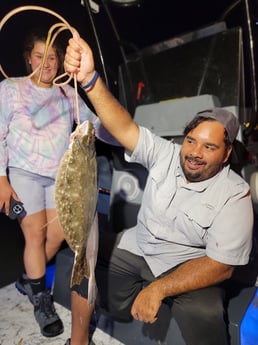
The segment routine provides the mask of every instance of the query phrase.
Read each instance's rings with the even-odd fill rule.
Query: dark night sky
[[[210,23],[217,21],[228,7],[236,1],[232,0],[217,0],[213,1],[201,0],[188,0],[184,1],[180,0],[144,0],[140,7],[123,8],[115,6],[110,6],[114,18],[117,26],[122,34],[123,38],[133,41],[140,46],[147,45],[159,41],[164,38],[169,38],[179,33],[190,31]],[[1,16],[5,14],[12,9],[19,6],[31,4],[50,8],[56,10],[74,25],[83,26],[81,14],[85,10],[80,4],[80,0],[40,0],[36,1],[8,0],[0,0],[0,10]],[[35,13],[30,12],[31,21],[35,17]]]
[[[170,38],[180,33],[188,32],[212,23],[218,21],[226,9],[236,1],[232,0],[217,0],[213,1],[201,0],[189,0],[185,1],[179,0],[144,0],[140,7],[123,8],[115,6],[109,6],[117,27],[123,40],[134,42],[139,47],[145,46],[162,40]],[[22,5],[36,5],[45,7],[56,10],[60,14],[71,24],[81,30],[87,29],[83,25],[83,12],[86,10],[80,4],[80,0],[40,0],[36,1],[16,0],[0,0],[0,11],[1,17],[11,10]],[[22,22],[25,27],[38,20],[35,18],[40,18],[40,14],[34,11],[29,11],[15,16],[8,24],[15,22]],[[12,24],[13,28],[17,32],[23,31],[22,25],[16,26]],[[233,16],[237,14],[237,10],[233,10]],[[15,45],[15,42],[10,43]]]
[[[252,80],[256,78],[258,83],[257,73],[253,73],[249,64],[251,60],[249,55],[249,34],[247,30],[247,23],[245,3],[250,6],[251,24],[254,28],[254,38],[255,68],[258,72],[258,50],[257,46],[258,38],[257,28],[254,24],[258,19],[258,0],[142,0],[141,6],[135,7],[128,7],[108,6],[122,43],[130,43],[125,47],[133,47],[142,48],[204,27],[224,20],[228,28],[241,26],[243,30],[243,41],[245,58],[245,76],[247,88],[247,99],[252,93],[253,88]],[[51,25],[60,20],[47,14],[36,11],[25,11],[11,18],[1,30],[0,39],[1,48],[0,63],[9,76],[23,75],[24,66],[22,50],[25,34],[40,23],[45,25],[47,32]],[[54,10],[63,17],[80,32],[81,36],[87,39],[90,31],[87,11],[81,4],[81,0],[0,0],[0,18],[4,17],[8,12],[19,6],[34,5],[45,7]],[[116,60],[114,50],[118,48],[110,43],[110,33],[107,29],[106,23],[99,20],[98,25],[98,35],[103,39],[101,43],[107,53],[104,60],[109,64],[111,75],[120,63]],[[103,11],[103,3],[107,4],[109,0],[94,0],[100,3]]]
[[[153,44],[169,38],[201,28],[219,21],[230,6],[239,1],[229,0],[216,0],[212,1],[202,0],[143,0],[141,7],[125,7],[109,6],[109,8],[122,41],[132,43],[139,48]],[[44,23],[48,31],[52,22],[58,22],[59,20],[47,14],[43,14],[37,11],[25,11],[12,17],[4,26],[1,32],[0,38],[1,50],[0,59],[1,63],[8,74],[23,68],[22,47],[25,34],[36,25]],[[0,0],[0,17],[2,18],[11,10],[19,6],[30,5],[42,6],[47,8],[52,9],[65,18],[72,26],[76,27],[84,38],[87,37],[87,32],[88,28],[85,23],[86,9],[82,6],[80,0],[40,0],[36,1],[22,0]],[[228,13],[226,20],[228,26],[242,25],[244,18],[244,13],[241,4]],[[103,35],[105,34],[106,28],[103,23]],[[108,42],[108,37],[104,39]]]

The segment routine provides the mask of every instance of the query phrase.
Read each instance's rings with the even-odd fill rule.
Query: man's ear
[[[225,157],[224,158],[223,163],[226,163],[227,162],[232,151],[232,145],[229,147],[228,147],[225,153]]]

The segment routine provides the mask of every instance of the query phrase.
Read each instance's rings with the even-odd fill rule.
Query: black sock
[[[43,277],[36,279],[29,279],[29,280],[33,294],[36,294],[45,290],[46,288],[46,276],[44,275]]]

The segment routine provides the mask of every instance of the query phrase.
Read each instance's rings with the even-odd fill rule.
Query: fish
[[[95,269],[96,265],[99,239],[98,234],[97,198],[98,198],[97,175],[97,165],[95,145],[95,137],[93,124],[89,121],[86,121],[77,126],[71,137],[71,142],[68,149],[64,154],[58,168],[55,184],[55,191],[54,191],[57,214],[58,219],[63,230],[65,239],[68,245],[74,253],[74,260],[70,283],[70,287],[80,283],[84,277],[88,278],[88,304],[94,304],[97,294],[97,289],[95,277]]]

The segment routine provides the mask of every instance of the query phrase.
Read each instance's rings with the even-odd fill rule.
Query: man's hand
[[[78,32],[73,28],[73,38],[69,39],[69,44],[67,47],[65,56],[64,65],[65,71],[69,74],[76,74],[77,81],[84,85],[88,83],[93,78],[95,71],[94,61],[91,49],[87,43],[80,37]]]
[[[131,311],[132,316],[136,319],[145,322],[154,323],[157,319],[157,314],[163,299],[170,296],[174,296],[210,286],[217,284],[225,280],[230,278],[234,270],[234,267],[214,260],[206,256],[190,260],[182,264],[176,269],[167,275],[154,281],[140,292],[134,302]]]
[[[157,319],[157,317],[158,311],[161,305],[163,297],[160,295],[160,291],[158,290],[155,282],[149,285],[140,292],[136,298],[133,304],[131,311],[132,316],[137,320],[142,321],[146,323],[154,323]]]

